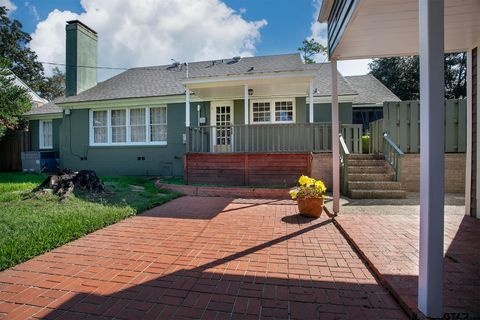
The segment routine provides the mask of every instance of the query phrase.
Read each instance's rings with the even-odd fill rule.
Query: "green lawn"
[[[156,189],[153,181],[143,177],[100,177],[106,187],[106,193],[99,198],[93,199],[83,192],[79,192],[71,196],[64,202],[60,202],[58,197],[52,194],[32,195],[31,190],[39,184],[46,176],[38,174],[12,173],[0,173],[0,270],[8,268],[84,235],[160,204],[179,196],[179,194],[171,191]]]

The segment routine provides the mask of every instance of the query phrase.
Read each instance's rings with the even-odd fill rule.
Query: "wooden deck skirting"
[[[184,177],[186,184],[203,184],[237,186],[278,186],[289,187],[296,184],[300,175],[311,175],[312,153],[275,154],[271,153],[261,154],[214,154],[190,153],[185,155],[184,168]]]

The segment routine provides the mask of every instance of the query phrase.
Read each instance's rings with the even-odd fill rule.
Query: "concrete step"
[[[374,154],[349,154],[348,157],[349,159],[354,160],[383,160],[384,158],[383,156]]]
[[[406,192],[403,190],[371,190],[353,189],[355,190],[350,190],[349,193],[350,198],[357,199],[402,199],[406,198]]]
[[[356,166],[384,166],[388,164],[385,160],[373,159],[358,159],[360,160],[353,159],[349,159],[348,162],[349,167]]]
[[[395,179],[395,175],[394,171],[389,173],[349,173],[348,176],[348,180],[349,182],[356,181],[394,181]]]
[[[390,168],[384,165],[379,165],[381,166],[349,166],[348,168],[348,172],[351,173],[390,173]]]
[[[348,186],[349,190],[354,190],[358,189],[363,190],[402,190],[402,187],[400,182],[392,181],[350,181],[349,183],[348,181]]]

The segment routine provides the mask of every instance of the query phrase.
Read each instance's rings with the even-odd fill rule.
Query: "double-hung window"
[[[146,143],[146,113],[144,108],[140,108],[138,109],[130,109],[130,139],[131,143]]]
[[[252,104],[252,108],[253,122],[258,123],[269,123],[271,118],[270,102],[253,102]]]
[[[150,108],[150,141],[157,143],[161,142],[166,141],[167,135],[167,115],[166,108],[162,107],[157,107],[153,108]]]
[[[127,141],[127,133],[126,116],[127,112],[126,108],[121,110],[112,110],[111,113],[111,130],[112,140],[111,140],[113,144],[118,143],[126,143]]]
[[[92,129],[93,137],[92,144],[108,144],[108,110],[103,110],[101,111],[93,111]]]
[[[53,124],[52,120],[40,120],[39,123],[39,148],[42,149],[49,149],[53,148]]]
[[[275,99],[277,100],[256,101],[252,101],[251,106],[251,123],[255,124],[276,123],[290,123],[295,122],[295,107],[294,100],[290,99]]]
[[[90,110],[90,145],[94,146],[111,145],[147,145],[152,144],[167,145],[167,106],[153,106],[149,107],[117,108],[106,110]]]
[[[289,100],[291,101],[275,101],[275,122],[293,122],[293,101]]]

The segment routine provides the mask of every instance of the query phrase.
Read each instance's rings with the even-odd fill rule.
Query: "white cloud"
[[[79,14],[68,11],[53,10],[45,20],[40,22],[32,36],[31,47],[37,54],[40,61],[65,63],[65,21],[78,19],[98,32],[98,66],[126,67],[168,64],[172,58],[181,61],[205,60],[237,56],[235,55],[248,56],[255,54],[255,45],[260,39],[260,29],[268,23],[264,20],[256,21],[247,21],[239,14],[219,0],[111,0],[107,1],[97,0],[81,0],[84,12]],[[99,70],[99,82],[113,74]],[[45,65],[48,74],[51,67]]]
[[[37,9],[34,5],[29,2],[25,2],[24,5],[28,8],[30,15],[36,20],[34,21],[39,21],[40,19],[40,17],[38,13]]]
[[[345,76],[352,75],[361,75],[365,74],[369,72],[368,64],[372,59],[360,59],[358,60],[351,60],[339,61],[337,66],[339,71]],[[311,25],[311,34],[308,38],[314,38],[318,42],[326,46],[328,42],[327,31],[327,23],[319,23],[317,20],[321,4],[323,0],[314,0],[314,6],[316,10],[314,10],[314,14]],[[321,54],[315,57],[316,62],[322,62],[326,60],[326,56]]]
[[[6,7],[9,11],[9,15],[10,14],[16,10],[17,8],[15,4],[10,0],[0,0],[0,6]]]

